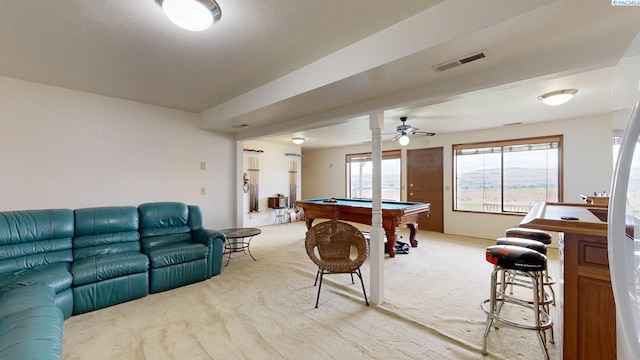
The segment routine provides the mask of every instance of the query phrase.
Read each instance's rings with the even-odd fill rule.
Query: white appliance
[[[620,148],[614,171],[610,196],[608,219],[608,244],[610,272],[616,306],[617,348],[618,360],[633,360],[640,359],[640,145],[640,112],[639,107],[637,103],[632,109]]]
[[[616,308],[617,359],[622,360],[640,360],[640,145],[640,111],[638,102],[640,98],[640,34],[638,32],[615,68],[612,78],[612,87],[613,133],[623,137],[617,154],[614,169],[611,186],[608,219],[608,246],[610,271]],[[626,109],[631,109],[629,114]]]

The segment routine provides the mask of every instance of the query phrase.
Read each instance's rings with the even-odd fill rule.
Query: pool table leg
[[[312,224],[315,219],[313,218],[307,218],[305,221],[306,226],[308,230],[310,230],[312,226]]]
[[[390,230],[385,228],[385,232],[387,240],[387,251],[388,255],[392,258],[395,257],[396,253],[395,249],[396,237],[396,233],[395,228]]]
[[[395,244],[397,240],[396,229],[390,230],[385,229],[387,240],[387,251],[390,257],[394,258],[396,254],[395,249]],[[410,243],[412,247],[417,247],[418,241],[415,239],[417,231],[418,223],[409,223],[407,225],[410,231]]]
[[[409,223],[407,225],[410,231],[410,243],[412,247],[417,247],[418,243],[419,242],[415,239],[418,225],[417,223]]]

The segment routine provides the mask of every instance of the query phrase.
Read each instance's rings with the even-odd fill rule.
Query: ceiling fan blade
[[[433,136],[436,134],[432,132],[419,131],[415,131],[411,133],[414,135],[425,136]]]
[[[391,140],[394,141],[398,139],[403,135],[399,133],[395,134],[397,135]]]

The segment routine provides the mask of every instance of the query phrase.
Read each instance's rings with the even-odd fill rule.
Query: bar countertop
[[[549,231],[592,235],[607,236],[607,219],[608,207],[605,205],[598,205],[579,203],[559,203],[543,202],[534,206],[520,223],[520,227],[530,228]]]

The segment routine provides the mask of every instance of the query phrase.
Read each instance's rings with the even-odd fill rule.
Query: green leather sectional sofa
[[[225,237],[221,232],[204,229],[200,207],[175,202],[157,202],[133,206],[16,211],[0,212],[0,359],[61,359],[63,321],[73,315],[92,311],[207,279],[220,274]]]

